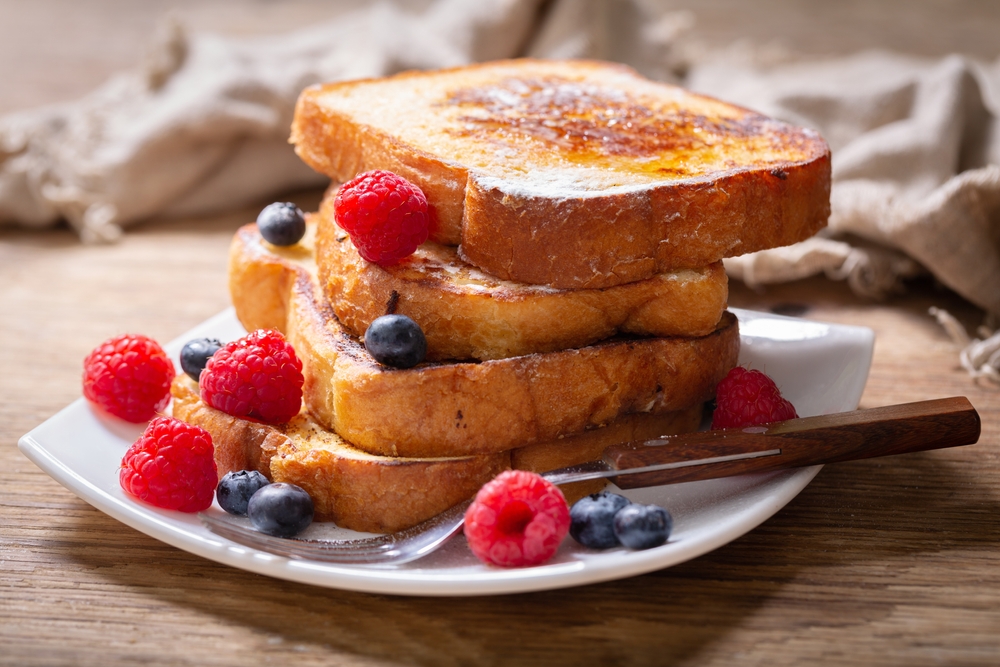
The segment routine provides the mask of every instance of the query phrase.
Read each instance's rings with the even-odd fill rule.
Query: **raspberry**
[[[172,361],[155,341],[143,335],[126,334],[109,339],[94,349],[84,360],[83,393],[87,399],[109,413],[127,421],[135,423],[146,422],[165,407],[169,399],[170,384],[176,373]]]
[[[302,364],[292,347],[279,332],[261,329],[224,346],[209,359],[199,381],[202,400],[212,407],[234,416],[254,419],[273,424],[288,422],[301,410],[303,380]]]
[[[343,185],[335,197],[334,210],[336,223],[349,234],[360,255],[366,260],[383,265],[392,264],[412,254],[429,236],[430,214],[427,200],[420,188],[392,172],[376,170],[363,173]]]
[[[170,417],[157,417],[150,422],[145,431],[124,455],[119,473],[120,486],[129,494],[160,508],[190,512],[197,512],[208,508],[212,503],[218,479],[211,435],[203,429]]]
[[[464,532],[472,552],[483,562],[504,567],[517,567],[539,564],[551,558],[569,530],[570,520],[569,510],[562,492],[555,486],[537,474],[525,471],[512,470],[502,473],[481,488],[465,515]]]
[[[717,386],[716,407],[713,416],[712,429],[737,428],[769,423],[798,417],[793,405],[782,397],[776,384],[765,374],[759,371],[735,366]]]

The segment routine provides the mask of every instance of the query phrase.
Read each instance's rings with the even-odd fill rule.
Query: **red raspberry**
[[[377,170],[363,173],[341,186],[335,198],[334,207],[336,223],[348,233],[361,256],[366,260],[383,265],[392,264],[410,255],[428,238],[430,217],[427,200],[420,188],[392,172]]]
[[[512,470],[502,473],[481,488],[465,515],[464,532],[472,552],[483,562],[504,567],[516,567],[540,564],[553,556],[569,529],[570,523],[569,509],[561,490],[537,474],[519,470]]]
[[[712,429],[737,428],[763,424],[795,418],[798,416],[793,405],[781,396],[779,389],[770,377],[760,371],[734,367],[717,386],[716,407],[713,416]]]
[[[119,473],[120,486],[128,493],[157,507],[186,512],[197,512],[208,508],[212,503],[218,479],[211,434],[201,428],[170,417],[157,417],[150,422],[145,431],[124,455]]]
[[[300,412],[301,407],[303,380],[302,365],[293,348],[278,331],[260,329],[219,349],[208,361],[199,381],[201,398],[210,406],[236,417],[247,417],[274,424],[287,422]]]
[[[92,351],[84,360],[83,393],[87,399],[109,413],[127,421],[135,423],[146,422],[165,407],[169,400],[170,385],[176,373],[172,361],[155,341],[143,335],[125,334],[107,340]]]

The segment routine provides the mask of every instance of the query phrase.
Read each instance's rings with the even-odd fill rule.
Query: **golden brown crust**
[[[472,496],[487,482],[509,467],[508,457],[503,453],[455,459],[414,459],[379,457],[384,460],[375,462],[344,457],[337,451],[325,448],[304,446],[284,451],[272,461],[272,470],[275,477],[302,487],[314,497],[320,495],[321,501],[316,503],[317,513],[342,527],[368,532],[392,532],[410,527],[434,516]]]
[[[501,279],[566,288],[601,288],[645,279],[668,270],[704,266],[722,258],[803,240],[825,226],[829,211],[830,153],[819,134],[670,86],[647,81],[626,68],[605,63],[521,60],[482,64],[435,72],[406,73],[385,79],[337,83],[305,90],[298,101],[291,139],[303,161],[339,182],[362,171],[377,168],[393,170],[422,187],[437,216],[432,241],[460,246],[464,259]]]
[[[623,332],[648,336],[702,336],[714,331],[725,309],[728,296],[728,281],[721,262],[698,268],[658,274],[652,278],[605,289],[560,290],[498,280],[461,261],[453,247],[427,242],[402,262],[385,267],[363,260],[347,235],[333,221],[331,192],[317,215],[316,254],[319,277],[326,296],[341,323],[350,333],[361,337],[374,319],[391,311],[412,317],[421,327],[428,341],[428,360],[495,359],[581,347]]]
[[[478,363],[432,365],[409,370],[376,373],[377,369],[354,363],[333,378],[335,428],[363,449],[387,454],[414,455],[418,452],[437,455],[496,451],[557,438],[599,426],[625,414],[637,412],[664,412],[682,409],[711,398],[716,385],[737,360],[738,334],[735,319],[728,312],[719,331],[702,338],[662,338],[602,343],[585,348]]]
[[[474,495],[482,485],[509,467],[542,472],[598,459],[605,448],[613,444],[693,431],[699,426],[702,406],[663,415],[629,415],[601,428],[548,443],[542,443],[496,454],[451,458],[425,459],[374,456],[356,449],[334,433],[324,430],[304,412],[287,424],[269,425],[236,418],[201,403],[196,383],[183,375],[176,377],[171,387],[173,416],[207,430],[212,435],[219,478],[231,471],[258,470],[273,481],[295,484],[305,489],[314,501],[317,521],[331,521],[342,527],[365,532],[391,532],[411,527]],[[605,487],[605,480],[568,484],[561,487],[569,503]]]
[[[171,412],[175,418],[202,427],[212,435],[219,478],[230,472],[244,470],[257,470],[271,480],[270,463],[280,448],[288,446],[288,437],[277,429],[229,415],[208,406],[201,401],[196,383],[185,375],[177,375],[171,386],[172,401]]]
[[[374,456],[357,450],[334,433],[322,429],[305,413],[283,425],[267,425],[229,416],[202,403],[197,392],[197,385],[185,376],[177,376],[172,387],[174,417],[204,428],[212,435],[220,477],[228,472],[249,469],[262,471],[272,481],[296,484],[306,490],[314,501],[317,520],[334,522],[341,527],[367,532],[392,532],[413,526],[472,496],[484,484],[509,466],[509,453],[452,458],[398,458]]]
[[[582,348],[475,363],[431,363],[405,370],[388,369],[375,362],[354,337],[345,332],[326,303],[320,297],[308,264],[266,247],[253,225],[242,228],[234,239],[231,257],[231,283],[237,315],[248,330],[258,328],[259,307],[245,302],[258,299],[260,293],[290,285],[288,300],[267,298],[276,307],[287,302],[287,312],[267,314],[269,323],[287,319],[283,329],[304,363],[305,401],[316,420],[363,450],[389,456],[436,457],[498,452],[528,444],[552,440],[605,424],[625,414],[641,412],[661,413],[688,408],[712,397],[716,384],[737,361],[739,340],[736,318],[727,312],[714,333],[698,338],[671,337],[608,341]],[[261,275],[276,281],[272,288],[265,287]],[[256,292],[242,288],[244,284],[256,285]]]
[[[828,152],[804,164],[787,164],[765,169],[751,169],[723,175],[710,182],[682,182],[644,191],[609,195],[600,198],[552,200],[480,185],[475,177],[470,178],[466,196],[467,215],[460,251],[462,258],[498,278],[571,289],[608,287],[645,279],[666,271],[703,266],[724,258],[802,241],[825,227],[829,215],[830,157]]]

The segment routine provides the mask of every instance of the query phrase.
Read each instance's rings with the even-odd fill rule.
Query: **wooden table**
[[[983,439],[973,447],[829,466],[795,500],[755,531],[701,558],[669,569],[616,582],[535,594],[459,599],[408,598],[337,591],[280,581],[229,568],[162,544],[105,516],[57,484],[16,451],[16,439],[79,396],[80,362],[95,343],[122,331],[140,331],[165,342],[226,307],[225,252],[232,232],[257,213],[251,209],[195,220],[150,222],[130,232],[115,246],[83,247],[65,227],[45,232],[0,231],[0,665],[254,664],[339,665],[579,664],[792,665],[813,664],[1000,665],[1000,390],[975,384],[958,366],[956,351],[926,310],[939,305],[960,317],[970,329],[980,323],[981,313],[928,281],[913,284],[909,293],[881,304],[855,298],[843,285],[815,279],[756,293],[733,284],[732,305],[760,309],[797,310],[810,319],[870,326],[877,332],[876,351],[862,407],[952,395],[967,395],[983,416]],[[315,206],[318,192],[297,195],[302,206]]]

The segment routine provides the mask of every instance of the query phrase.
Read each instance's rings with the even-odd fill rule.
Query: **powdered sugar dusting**
[[[618,174],[595,167],[580,167],[566,166],[558,168],[537,168],[527,172],[510,170],[502,176],[488,175],[472,171],[469,176],[481,189],[498,191],[509,196],[521,198],[535,197],[558,201],[570,199],[592,198],[620,195],[640,195],[653,189],[674,183],[694,183],[718,180],[719,173],[675,181],[653,180],[634,182],[634,178],[623,178]]]

